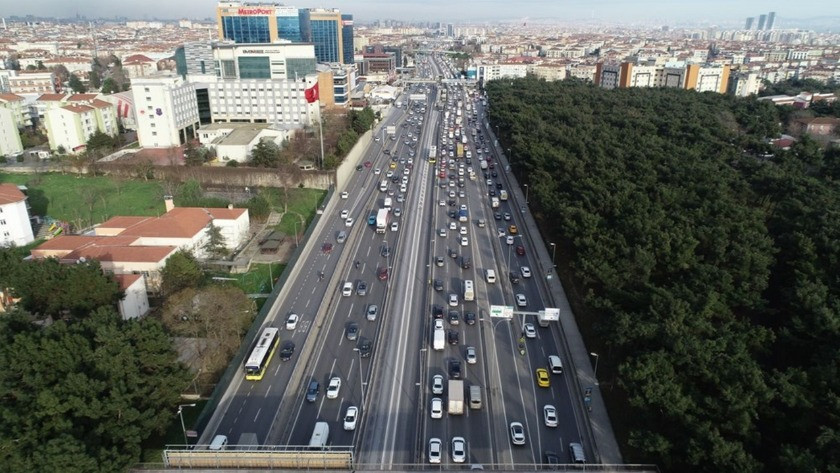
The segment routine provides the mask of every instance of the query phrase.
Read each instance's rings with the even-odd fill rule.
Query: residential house
[[[0,183],[0,246],[6,247],[15,246],[24,246],[34,241],[34,237],[30,221],[29,210],[26,196],[17,185],[8,183]]]

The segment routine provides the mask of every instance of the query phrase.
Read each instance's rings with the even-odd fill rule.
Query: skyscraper
[[[343,45],[342,60],[343,64],[354,64],[354,58],[353,17],[354,16],[346,14],[341,15],[342,28],[341,32]]]
[[[344,54],[341,13],[337,10],[315,9],[308,9],[301,17],[301,30],[303,41],[314,43],[316,59],[320,62],[326,62],[343,63]]]
[[[744,29],[746,30],[750,30],[751,29],[755,18],[753,17],[747,17],[746,20]]]
[[[763,30],[767,19],[767,15],[762,13],[759,17],[757,28],[759,31]]]
[[[775,20],[776,12],[770,12],[767,18],[766,28],[765,29],[769,31],[773,29]]]
[[[299,12],[297,8],[290,6],[277,6],[275,11],[277,27],[277,34],[278,38],[295,42],[302,42]]]

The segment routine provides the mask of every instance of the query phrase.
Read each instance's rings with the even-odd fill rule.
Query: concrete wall
[[[372,140],[373,133],[369,130],[362,135],[341,164],[336,170],[336,190],[343,191],[346,184],[355,171],[355,167],[363,162],[363,157],[367,152]]]

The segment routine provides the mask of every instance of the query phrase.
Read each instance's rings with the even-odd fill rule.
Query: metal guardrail
[[[353,466],[353,455],[351,447],[333,447],[328,450],[310,450],[306,447],[270,447],[248,446],[229,446],[224,450],[207,450],[205,445],[200,449],[165,449],[163,456],[166,468],[248,468],[271,469],[297,469],[350,470]]]

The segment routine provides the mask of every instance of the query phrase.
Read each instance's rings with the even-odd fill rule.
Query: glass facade
[[[353,27],[353,15],[341,15],[342,25],[342,44],[343,48],[342,55],[344,64],[354,64]]]
[[[316,70],[316,60],[313,58],[286,58],[286,77],[290,80],[295,80],[298,78],[303,78],[307,75],[314,74]]]
[[[260,57],[238,57],[239,75],[240,79],[271,79],[270,62],[268,56],[262,56]]]
[[[302,42],[300,23],[300,19],[298,15],[293,16],[277,16],[277,22],[278,38],[288,40],[294,42]]]
[[[226,39],[232,40],[236,43],[267,43],[271,41],[269,27],[269,17],[265,16],[226,16],[222,18],[223,36]]]
[[[342,53],[339,49],[339,22],[334,20],[316,20],[312,19],[310,22],[312,41],[314,43],[315,55],[318,62],[341,62]]]

